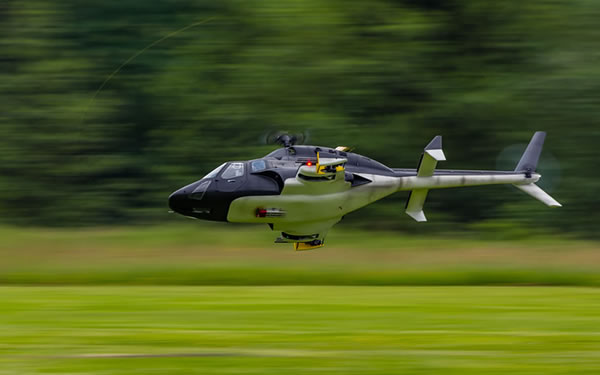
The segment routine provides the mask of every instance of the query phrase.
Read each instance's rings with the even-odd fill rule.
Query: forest
[[[344,225],[404,232],[443,233],[489,231],[501,236],[555,233],[584,238],[598,238],[600,175],[596,166],[600,136],[600,27],[600,2],[594,1],[356,0],[240,0],[82,1],[3,0],[0,4],[0,221],[8,226],[63,227],[160,224],[182,219],[167,214],[167,197],[173,190],[199,179],[223,161],[259,158],[279,146],[264,143],[265,135],[277,130],[306,134],[308,144],[349,147],[391,167],[415,168],[424,146],[436,135],[442,135],[447,161],[437,167],[461,169],[513,169],[530,136],[538,129],[548,133],[540,165],[541,186],[564,205],[552,210],[511,187],[488,187],[432,191],[426,204],[427,228],[403,214],[406,194],[397,194],[347,217]]]

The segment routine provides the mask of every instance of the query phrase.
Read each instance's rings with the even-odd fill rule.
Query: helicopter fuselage
[[[275,242],[315,243],[321,245],[329,228],[337,223],[345,215],[398,191],[409,190],[416,193],[414,200],[420,200],[421,208],[428,189],[493,184],[532,184],[540,178],[540,174],[511,171],[433,170],[438,159],[428,156],[434,163],[429,172],[418,169],[394,169],[361,155],[326,147],[306,146],[291,146],[278,149],[260,159],[225,163],[205,177],[174,192],[169,198],[169,205],[172,210],[186,216],[199,219],[243,223],[266,223],[274,230],[282,232],[282,237]],[[418,221],[426,220],[421,210],[411,212],[406,212]],[[436,156],[431,149],[430,155]]]

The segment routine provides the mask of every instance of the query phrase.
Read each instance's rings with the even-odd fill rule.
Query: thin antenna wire
[[[97,97],[99,93],[114,76],[124,67],[136,58],[142,54],[146,51],[167,39],[172,37],[191,28],[207,23],[214,19],[216,17],[209,17],[207,19],[190,24],[182,28],[170,33],[155,41],[150,44],[144,48],[140,50],[134,54],[125,61],[105,79],[96,91],[88,103],[85,109],[82,119],[82,123],[85,121],[88,111],[91,105]]]

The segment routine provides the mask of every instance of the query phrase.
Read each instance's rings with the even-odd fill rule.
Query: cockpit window
[[[229,165],[222,174],[220,178],[226,179],[230,179],[239,177],[243,176],[244,172],[244,163],[236,162],[234,162]]]
[[[261,160],[263,159],[259,160],[255,160],[250,163],[251,168],[251,172],[258,172],[263,170],[266,169],[266,164],[265,160]]]
[[[226,164],[227,163],[223,163],[212,171],[203,177],[204,178],[212,178],[216,176],[219,172]]]
[[[203,197],[208,187],[211,183],[211,180],[207,180],[209,181],[204,181],[199,184],[194,190],[190,196],[191,199],[202,200]]]

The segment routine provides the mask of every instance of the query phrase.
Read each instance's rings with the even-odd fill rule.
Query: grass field
[[[596,242],[574,241],[561,237],[524,237],[508,240],[467,236],[437,237],[407,236],[382,232],[370,233],[342,228],[329,234],[327,247],[311,252],[294,252],[290,246],[272,244],[273,234],[264,228],[205,224],[183,224],[144,228],[46,229],[0,228],[0,374],[278,374],[311,373],[368,374],[600,374],[600,288],[600,246]]]
[[[557,285],[600,286],[600,244],[561,237],[525,237],[503,241],[471,236],[410,236],[386,232],[368,232],[342,227],[333,229],[324,248],[307,252],[293,252],[291,245],[273,244],[274,233],[263,227],[189,222],[183,219],[178,225],[133,228],[57,229],[30,229],[0,228],[0,285],[105,285],[109,284],[146,285]]]
[[[600,290],[593,288],[537,287],[403,287],[293,286],[271,287],[142,286],[86,286],[82,287],[0,287],[0,374],[292,374],[315,373],[368,374],[600,374]]]

